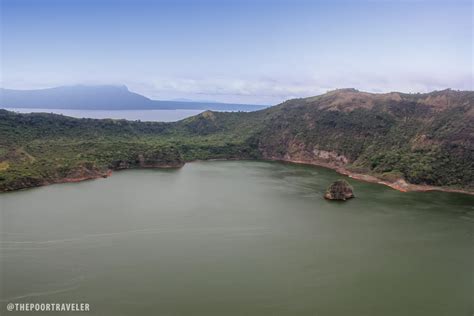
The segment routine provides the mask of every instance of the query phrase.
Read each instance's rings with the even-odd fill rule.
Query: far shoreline
[[[404,179],[399,179],[393,182],[390,182],[376,177],[376,176],[354,172],[340,166],[336,166],[326,162],[290,160],[280,159],[250,159],[228,158],[215,158],[211,159],[197,159],[183,162],[184,164],[177,166],[171,166],[167,165],[154,167],[138,167],[115,169],[117,170],[110,169],[91,175],[74,178],[75,177],[56,179],[53,181],[45,181],[37,185],[20,188],[12,190],[0,191],[0,193],[5,193],[21,191],[55,184],[68,183],[74,183],[110,177],[117,171],[147,169],[179,169],[183,167],[188,163],[199,162],[226,161],[243,161],[266,162],[275,162],[289,164],[312,166],[320,167],[336,171],[337,173],[355,180],[383,185],[391,188],[397,191],[406,193],[409,192],[431,192],[436,191],[440,192],[464,194],[474,196],[474,191],[441,187],[437,186],[419,185],[407,183]]]

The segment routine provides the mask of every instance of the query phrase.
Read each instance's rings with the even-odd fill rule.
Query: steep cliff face
[[[319,149],[317,145],[308,144],[296,139],[292,139],[287,142],[282,144],[280,143],[276,146],[282,146],[278,148],[273,147],[267,143],[263,144],[260,144],[260,149],[262,153],[262,157],[267,160],[274,160],[291,162],[311,164],[329,167],[332,168],[346,167],[349,162],[349,158],[335,151],[330,151]]]
[[[440,186],[455,186],[473,189],[474,185],[474,92],[444,91],[418,95],[393,93],[379,95],[359,92],[350,89],[333,92],[313,98],[291,100],[269,110],[258,138],[259,149],[265,159],[280,160],[309,163],[375,175],[382,179],[392,181],[403,179],[413,184],[422,184]]]

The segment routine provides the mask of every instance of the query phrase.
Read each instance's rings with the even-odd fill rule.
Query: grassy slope
[[[77,119],[51,114],[17,114],[0,110],[0,190],[8,190],[54,182],[58,179],[105,172],[109,169],[138,166],[140,159],[151,165],[177,165],[181,162],[197,159],[226,158],[257,159],[298,159],[302,157],[309,161],[321,159],[313,154],[315,149],[336,153],[348,159],[346,168],[393,179],[403,177],[409,182],[468,189],[474,188],[474,134],[473,130],[474,104],[474,92],[441,91],[429,94],[407,95],[397,93],[380,95],[363,93],[352,90],[340,90],[316,97],[291,100],[266,110],[248,113],[234,113],[208,112],[174,123],[135,122],[122,120]]]

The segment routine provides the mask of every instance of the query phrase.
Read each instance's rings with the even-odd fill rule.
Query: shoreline
[[[339,166],[326,162],[308,161],[277,159],[272,159],[268,161],[277,161],[286,163],[290,163],[322,167],[333,170],[340,174],[356,180],[384,185],[401,192],[430,192],[434,191],[474,195],[474,191],[441,187],[437,186],[423,185],[411,184],[402,179],[398,179],[393,182],[391,182],[384,180],[372,175],[359,173],[351,171],[341,166]]]
[[[53,184],[72,183],[111,177],[114,171],[118,171],[134,169],[178,169],[182,167],[187,163],[197,162],[218,161],[259,161],[278,162],[292,164],[296,164],[321,167],[333,170],[340,174],[356,180],[372,183],[384,185],[401,192],[430,192],[435,191],[451,193],[457,193],[470,195],[474,195],[474,191],[470,191],[459,189],[454,189],[435,186],[411,184],[402,179],[391,182],[384,180],[372,175],[364,174],[351,171],[343,167],[328,162],[314,161],[308,161],[284,159],[272,158],[263,159],[250,159],[228,158],[199,159],[187,161],[180,165],[174,165],[131,167],[126,168],[110,169],[85,176],[63,178],[52,180],[46,180],[33,185],[11,190],[1,190],[0,193],[5,193],[19,191]]]
[[[148,166],[134,167],[120,168],[114,169],[96,170],[92,173],[89,172],[87,175],[82,175],[75,177],[69,177],[53,179],[47,179],[31,182],[29,182],[30,185],[25,186],[17,188],[4,190],[0,190],[0,194],[26,190],[56,184],[75,183],[92,180],[96,180],[102,178],[107,178],[113,175],[114,171],[118,171],[136,169],[178,169],[184,166],[184,163],[177,165]]]

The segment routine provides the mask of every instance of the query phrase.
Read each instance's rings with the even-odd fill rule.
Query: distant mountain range
[[[0,89],[0,107],[5,108],[30,108],[63,109],[100,110],[134,110],[157,109],[189,109],[223,111],[254,111],[263,109],[267,107],[263,105],[239,104],[210,102],[178,101],[169,101],[153,100],[139,94],[129,91],[126,86],[89,86],[78,85],[74,86],[64,86],[52,88],[36,90],[22,90]]]

